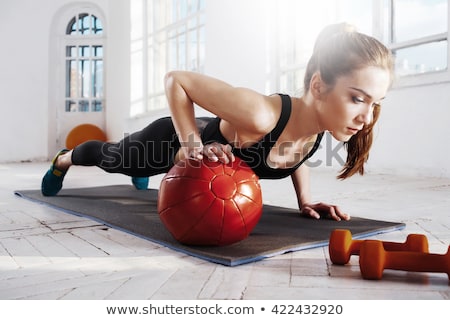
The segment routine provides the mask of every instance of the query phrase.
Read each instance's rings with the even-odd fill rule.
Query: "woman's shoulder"
[[[281,97],[277,93],[272,95],[268,95],[262,96],[262,98],[256,106],[252,106],[253,111],[251,115],[252,121],[251,121],[254,131],[259,133],[264,134],[271,131],[275,127],[277,122],[280,117],[282,109],[282,101]]]

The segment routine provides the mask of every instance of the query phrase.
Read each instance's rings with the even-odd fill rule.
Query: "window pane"
[[[425,73],[428,72],[447,70],[447,41],[442,41],[440,42],[428,43],[426,44],[404,49],[396,50],[395,54],[396,58],[396,73],[400,76]]]
[[[79,101],[79,106],[78,111],[81,112],[88,112],[89,110],[89,101],[87,100],[81,100],[83,101]]]
[[[188,23],[187,28],[190,29],[196,28],[198,24],[197,20],[198,20],[196,16],[195,18],[191,19],[188,20]]]
[[[188,55],[189,59],[188,70],[195,71],[196,71],[198,62],[197,61],[198,42],[197,37],[197,30],[196,30],[189,32],[189,50]]]
[[[102,105],[102,101],[100,101],[96,100],[92,102],[92,111],[95,112],[101,112],[103,108]]]
[[[79,62],[81,77],[81,92],[80,96],[85,98],[89,98],[90,96],[90,92],[89,88],[90,84],[90,75],[91,71],[90,68],[90,64],[91,64],[89,60],[80,60]]]
[[[188,8],[189,14],[195,13],[198,10],[199,6],[198,0],[189,0]]]
[[[94,57],[103,57],[103,46],[93,46],[94,53]]]
[[[90,47],[88,46],[80,46],[79,49],[79,57],[90,57],[91,53],[90,55]]]
[[[156,1],[147,1],[148,14],[146,15],[147,19],[144,23],[148,26],[145,29],[147,33],[146,62],[147,66],[145,74],[148,94],[147,98],[144,102],[145,106],[143,112],[166,107],[166,101],[162,79],[169,70],[203,70],[204,50],[205,35],[203,23],[204,19],[203,15],[199,14],[198,9],[204,6],[204,1],[200,0],[160,0]],[[139,25],[139,21],[132,21],[132,27]]]
[[[336,6],[338,21],[345,21],[357,27],[358,31],[369,34],[373,33],[372,32],[373,20],[373,0],[340,0]]]
[[[161,29],[166,26],[169,22],[174,20],[172,13],[176,15],[176,11],[174,10],[172,11],[172,1],[167,0],[166,2],[164,1],[155,1],[153,4],[153,15],[149,16],[155,20],[151,22],[154,22],[155,28],[154,30],[157,31]],[[173,4],[173,5],[176,9],[176,4]]]
[[[205,51],[205,26],[204,28],[203,26],[199,28],[199,45],[197,54],[198,58],[197,64],[198,62],[197,70],[198,72],[202,72],[204,71]]]
[[[199,0],[199,10],[204,10],[205,8],[205,0]]]
[[[101,21],[101,20],[94,16],[92,16],[92,30],[94,34],[102,34],[103,32],[103,27]]]
[[[179,15],[178,20],[186,18],[188,11],[188,3],[187,5],[188,0],[180,0],[179,3]]]
[[[73,17],[70,21],[68,25],[66,30],[66,34],[69,35],[76,34],[77,30],[76,21],[76,17]]]
[[[85,35],[90,34],[90,28],[91,30],[90,23],[90,16],[86,14],[80,14],[79,17],[79,28],[80,34],[81,34]]]
[[[177,68],[182,70],[186,70],[186,57],[187,53],[186,46],[186,36],[183,32],[178,38],[178,64]]]
[[[66,46],[66,57],[76,57],[76,47],[74,46]]]
[[[169,70],[176,70],[177,68],[177,60],[178,62],[177,55],[178,57],[177,50],[177,43],[176,38],[173,38],[169,39]]]
[[[298,69],[294,71],[288,71],[281,75],[280,78],[280,90],[285,93],[292,95],[298,95],[300,94],[299,89],[303,87],[303,81],[305,70],[303,69]]]
[[[92,97],[99,98],[103,97],[103,61],[101,60],[97,60],[92,62],[93,63],[92,80]]]
[[[447,32],[447,0],[394,0],[394,42],[400,42],[440,33]]]
[[[68,101],[66,101],[65,110],[67,112],[76,112],[77,110],[77,105],[75,101],[66,100]]]
[[[77,64],[76,60],[68,60],[66,63],[66,97],[69,97],[74,98],[78,96],[77,87],[78,73]]]

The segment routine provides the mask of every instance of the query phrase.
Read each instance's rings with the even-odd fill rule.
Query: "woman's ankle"
[[[64,171],[68,170],[71,165],[72,165],[71,158],[72,151],[67,151],[69,152],[59,155],[55,162],[55,167],[59,169]]]

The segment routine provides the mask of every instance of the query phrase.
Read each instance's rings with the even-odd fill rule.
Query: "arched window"
[[[65,112],[99,112],[104,110],[104,61],[103,38],[104,32],[101,20],[96,16],[92,14],[84,12],[76,15],[70,20],[66,28],[65,63],[65,72],[66,76],[65,87]]]

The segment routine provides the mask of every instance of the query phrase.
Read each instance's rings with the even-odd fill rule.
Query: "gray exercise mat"
[[[283,253],[328,245],[328,241],[331,231],[337,228],[349,229],[352,233],[354,238],[368,237],[377,234],[401,229],[406,226],[402,223],[374,220],[354,217],[349,221],[318,220],[300,217],[296,209],[265,205],[261,219],[249,237],[237,243],[226,246],[188,246],[181,244],[174,239],[162,223],[157,212],[157,198],[158,190],[151,189],[138,191],[132,185],[114,185],[91,188],[64,189],[55,197],[42,197],[40,190],[26,190],[14,191],[18,196],[60,209],[66,212],[98,221],[106,225],[132,234],[199,258],[228,266],[234,266],[259,260]]]

